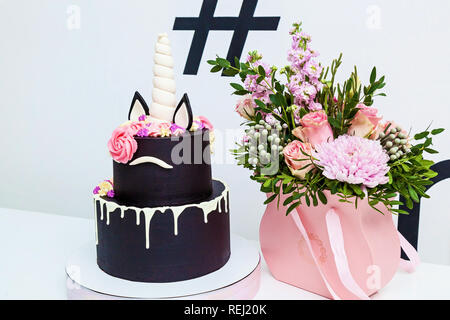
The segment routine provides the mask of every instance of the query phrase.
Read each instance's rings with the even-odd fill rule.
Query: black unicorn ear
[[[138,118],[142,115],[149,115],[149,108],[146,103],[143,97],[136,91],[133,98],[130,108],[128,116],[128,120],[134,121],[138,121]]]
[[[193,120],[193,116],[190,102],[187,93],[184,93],[183,97],[182,98],[178,104],[174,113],[173,120],[172,122],[184,128],[188,131],[191,128]]]

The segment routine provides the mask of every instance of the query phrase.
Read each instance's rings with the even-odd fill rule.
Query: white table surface
[[[94,220],[0,208],[0,248],[1,252],[0,269],[0,299],[66,299],[66,284],[65,263],[69,256],[78,248],[86,242],[95,240]],[[450,266],[422,263],[414,274],[410,274],[399,271],[391,282],[376,295],[373,299],[450,299]],[[278,281],[273,278],[264,262],[262,268],[261,288],[255,299],[280,299],[284,300],[301,299],[324,299],[324,298]]]

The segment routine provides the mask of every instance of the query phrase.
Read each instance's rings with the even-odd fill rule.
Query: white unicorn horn
[[[157,42],[155,46],[154,65],[153,71],[154,75],[153,82],[152,101],[149,112],[150,112],[150,119],[156,121],[172,121],[176,105],[176,86],[174,78],[173,61],[171,48],[167,33],[158,34]]]

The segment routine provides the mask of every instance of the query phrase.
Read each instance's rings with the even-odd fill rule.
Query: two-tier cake
[[[160,34],[155,48],[152,102],[149,108],[141,95],[136,91],[129,112],[128,120],[114,131],[108,143],[108,148],[113,160],[113,180],[105,180],[94,188],[94,199],[98,266],[105,272],[116,277],[134,281],[149,282],[169,282],[185,280],[203,276],[224,266],[230,255],[230,243],[228,189],[226,183],[211,178],[210,147],[213,126],[205,117],[193,117],[189,100],[186,93],[177,106],[176,101],[173,62],[170,43],[166,34]]]

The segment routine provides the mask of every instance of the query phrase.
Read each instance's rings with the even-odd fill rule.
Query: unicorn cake
[[[97,263],[102,270],[112,276],[133,281],[146,282],[169,282],[185,280],[203,276],[224,266],[230,255],[230,242],[228,188],[224,182],[211,179],[210,144],[213,137],[213,125],[204,117],[194,117],[187,93],[177,104],[171,47],[167,34],[159,34],[154,57],[152,102],[149,107],[142,96],[137,91],[132,100],[127,121],[114,130],[107,146],[113,159],[113,179],[102,181],[94,190],[94,201],[96,229]]]

